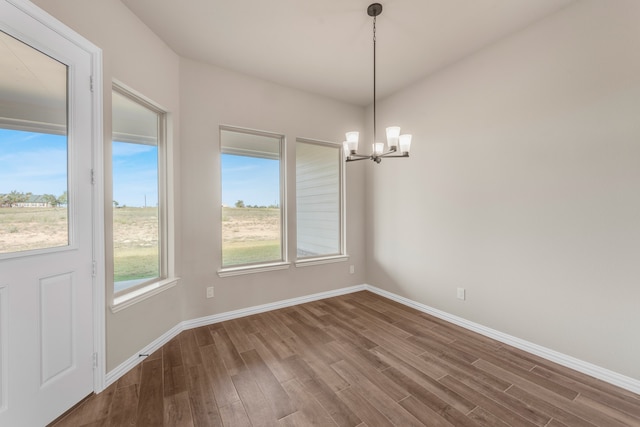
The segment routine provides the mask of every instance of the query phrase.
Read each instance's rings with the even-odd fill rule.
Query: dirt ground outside
[[[224,265],[233,265],[279,259],[280,255],[280,239],[281,231],[280,210],[269,208],[222,208],[222,229],[223,261]],[[114,248],[115,280],[130,280],[156,273],[158,266],[158,208],[128,208],[114,208],[113,244]],[[5,253],[63,246],[68,245],[68,229],[67,210],[64,206],[55,208],[0,208],[0,253]]]
[[[2,207],[0,211],[0,253],[20,252],[29,250],[64,246],[68,245],[68,232],[67,209],[63,207],[51,208],[12,208]]]

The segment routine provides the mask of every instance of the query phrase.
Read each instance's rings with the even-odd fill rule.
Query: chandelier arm
[[[383,158],[381,157],[388,158],[396,158],[409,157],[409,153],[405,152],[406,153],[400,153],[392,151],[388,151],[390,152],[387,152],[377,156],[378,157]]]
[[[373,156],[371,156],[357,155],[359,156],[354,158],[353,156],[347,157],[345,161],[347,162],[351,162],[363,160],[373,160]]]

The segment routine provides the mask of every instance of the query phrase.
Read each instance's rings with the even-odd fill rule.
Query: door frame
[[[92,106],[91,116],[92,139],[91,143],[92,171],[92,257],[93,261],[92,282],[92,293],[93,303],[92,307],[93,327],[93,388],[95,393],[99,393],[104,389],[106,370],[105,319],[105,271],[104,202],[103,107],[103,75],[102,50],[85,38],[31,2],[24,0],[0,0],[5,1],[60,35],[88,53],[91,59],[91,80]],[[28,43],[29,37],[24,36],[22,40]]]

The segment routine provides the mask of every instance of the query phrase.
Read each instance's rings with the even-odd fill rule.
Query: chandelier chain
[[[373,18],[373,128],[373,143],[377,142],[376,133],[376,15]]]

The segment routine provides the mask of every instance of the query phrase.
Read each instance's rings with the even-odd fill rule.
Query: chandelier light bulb
[[[399,139],[400,131],[400,127],[396,126],[391,126],[393,127],[387,127],[386,130],[387,142],[389,149],[393,150],[397,147]]]
[[[352,153],[356,153],[358,146],[359,132],[347,132],[346,135],[348,150]]]
[[[402,154],[409,153],[411,144],[412,136],[411,134],[404,134],[399,136],[399,140],[400,150]]]

